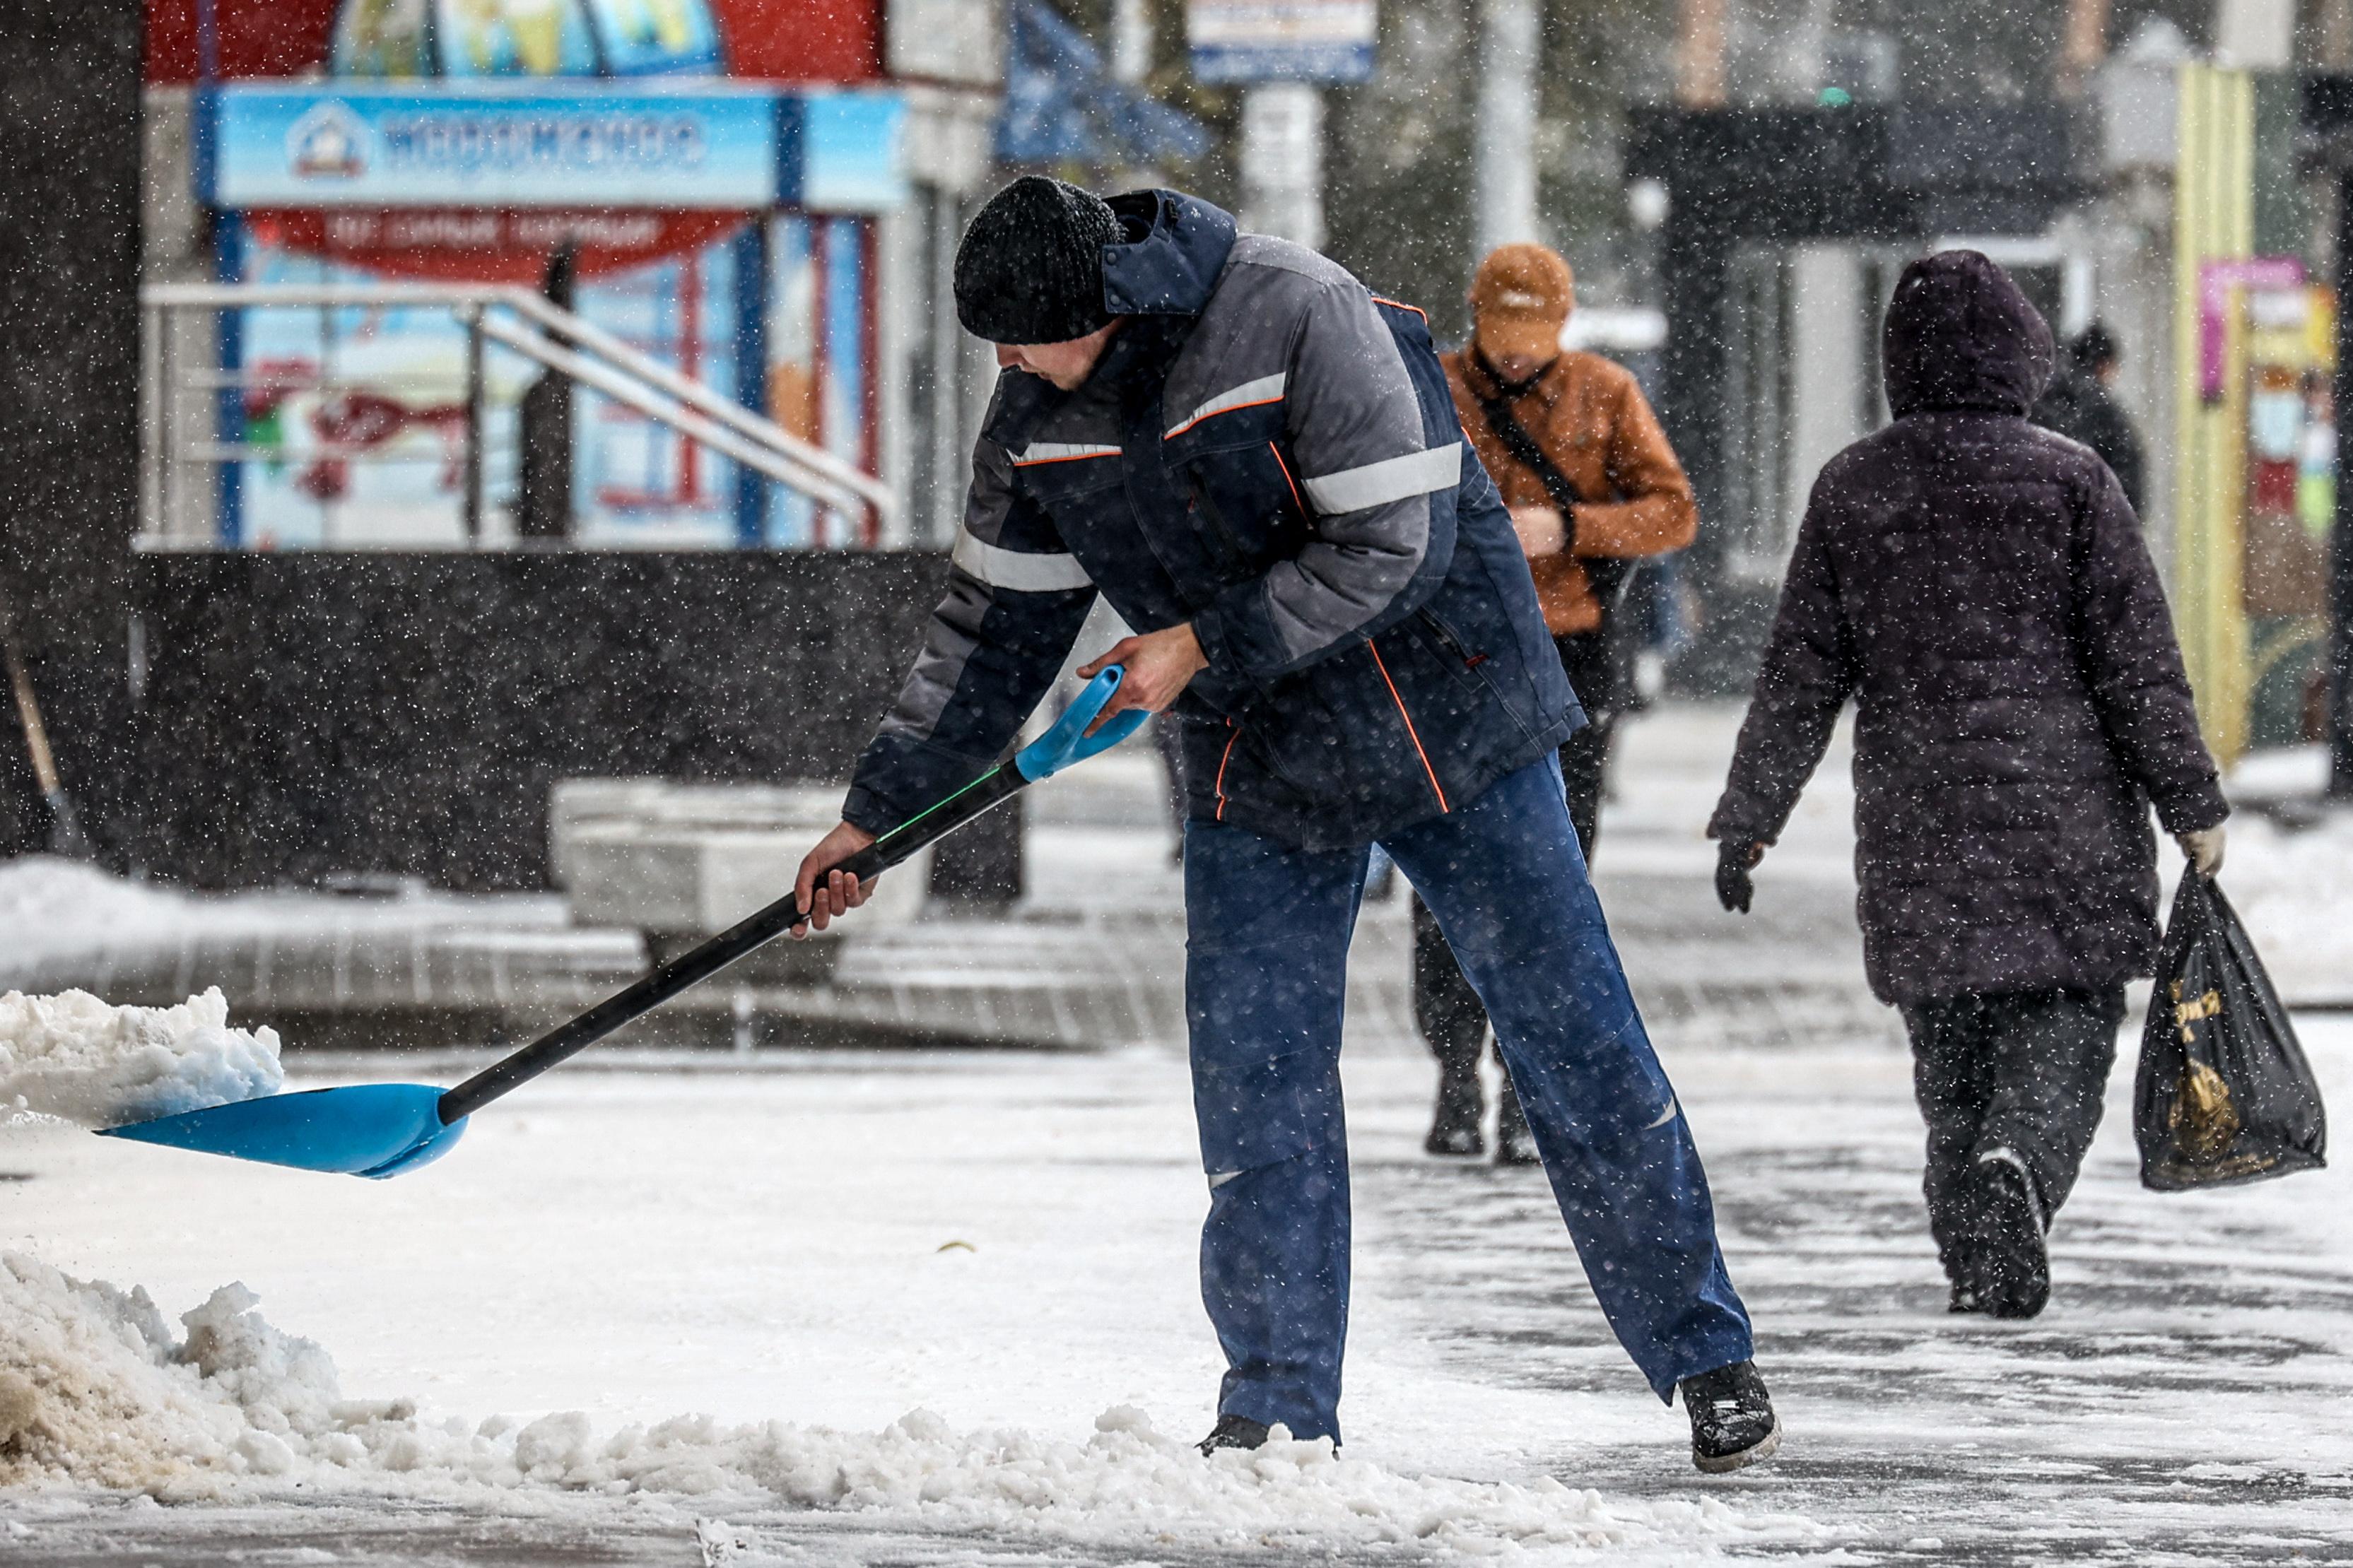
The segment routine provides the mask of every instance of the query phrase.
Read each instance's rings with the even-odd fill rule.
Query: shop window
[[[874,472],[875,391],[867,368],[872,362],[871,295],[874,256],[872,225],[861,217],[795,216],[773,219],[769,233],[770,277],[765,332],[768,357],[765,384],[770,416],[788,431],[868,472]],[[772,545],[788,548],[839,548],[874,544],[871,515],[845,519],[785,486],[769,485],[765,538]]]
[[[231,548],[261,549],[462,548],[466,333],[445,306],[414,308],[248,309],[235,313],[220,414],[225,437],[251,455],[227,464],[218,537]],[[730,547],[745,540],[739,470],[725,458],[582,385],[572,397],[572,541],[586,547]],[[738,386],[740,237],[725,236],[667,258],[581,279],[575,302],[584,317],[682,375],[730,392]],[[520,476],[518,405],[543,372],[535,363],[491,343],[485,352],[482,544],[512,543]],[[375,274],[281,244],[264,229],[244,235],[235,275],[245,281],[277,284],[372,283]],[[805,524],[799,531],[770,529],[774,543],[824,542],[824,530]],[[843,397],[839,376],[818,374],[820,403]],[[819,412],[818,429],[841,420]]]
[[[719,73],[725,68],[722,40],[707,0],[345,0],[336,20],[331,62],[332,75],[348,78],[617,77]]]

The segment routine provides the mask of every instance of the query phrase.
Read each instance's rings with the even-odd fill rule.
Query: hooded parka
[[[2158,936],[2158,884],[2149,805],[2170,834],[2214,826],[2227,816],[2154,565],[2116,479],[2090,449],[2027,421],[2054,357],[2049,327],[2002,269],[1978,252],[1950,251],[1913,262],[1903,274],[1884,323],[1885,386],[1894,421],[1826,463],[1812,491],[1712,837],[1767,844],[1778,837],[1849,694],[1857,698],[1854,772],[1861,916],[1870,982],[1881,999],[1902,1005],[1963,994],[2108,986],[2149,971]]]

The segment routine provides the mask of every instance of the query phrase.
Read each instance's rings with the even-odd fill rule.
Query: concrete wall
[[[88,827],[108,852],[121,847],[129,724],[127,576],[138,494],[139,100],[142,7],[132,0],[92,0],[81,5],[12,7],[6,52],[0,61],[0,579],[64,778]],[[35,790],[21,733],[12,719],[0,721],[0,854],[43,842],[48,819]]]
[[[554,781],[583,776],[774,783],[791,778],[842,779],[895,692],[946,576],[941,553],[513,552],[475,553],[156,553],[138,560],[133,588],[147,654],[138,856],[157,875],[209,888],[314,880],[333,870],[414,875],[451,889],[532,889],[547,885],[546,809]]]

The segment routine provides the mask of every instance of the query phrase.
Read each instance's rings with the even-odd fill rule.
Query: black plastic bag
[[[2185,869],[2164,939],[2140,1054],[2135,1100],[2135,1125],[2146,1187],[2172,1191],[2253,1182],[2325,1165],[2325,1116],[2319,1090],[2287,1016],[2236,913],[2211,879]]]

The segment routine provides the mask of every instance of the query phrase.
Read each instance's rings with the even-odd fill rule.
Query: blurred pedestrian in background
[[[2068,343],[2066,356],[2031,411],[2034,422],[2088,447],[2109,466],[2137,516],[2143,505],[2143,458],[2140,440],[2112,388],[2121,360],[2120,347],[2105,324],[2094,321]]]
[[[1925,1194],[1954,1310],[2031,1318],[2048,1300],[2046,1231],[2071,1190],[2099,1120],[2128,979],[2150,973],[2158,941],[2158,877],[2150,805],[2201,875],[2220,867],[2225,804],[2201,736],[2159,580],[2117,478],[2091,453],[2028,422],[2053,360],[2050,329],[2005,271],[1977,251],[1947,251],[1907,266],[1885,319],[1883,366],[1893,423],[1826,463],[1811,493],[1726,787],[1707,831],[1720,842],[1717,891],[1727,910],[1749,909],[1752,869],[1782,830],[1850,693],[1857,698],[1854,775],[1865,966],[1875,994],[1903,1009],[1915,1057],[1915,1092],[1928,1129]]]
[[[1461,425],[1504,500],[1536,585],[1543,616],[1589,721],[1559,750],[1569,814],[1583,856],[1591,858],[1615,721],[1634,704],[1633,663],[1638,629],[1622,611],[1634,563],[1691,544],[1697,526],[1691,486],[1631,373],[1600,355],[1562,350],[1562,334],[1574,307],[1573,273],[1560,255],[1525,242],[1498,247],[1479,267],[1470,293],[1474,331],[1465,349],[1441,355]],[[1431,1153],[1470,1156],[1482,1152],[1483,1097],[1479,1071],[1489,1019],[1426,906],[1414,905],[1414,994],[1418,1022],[1442,1069],[1436,1112],[1425,1146]],[[1499,1163],[1531,1163],[1538,1157],[1508,1074],[1502,1091],[1497,1143]]]

